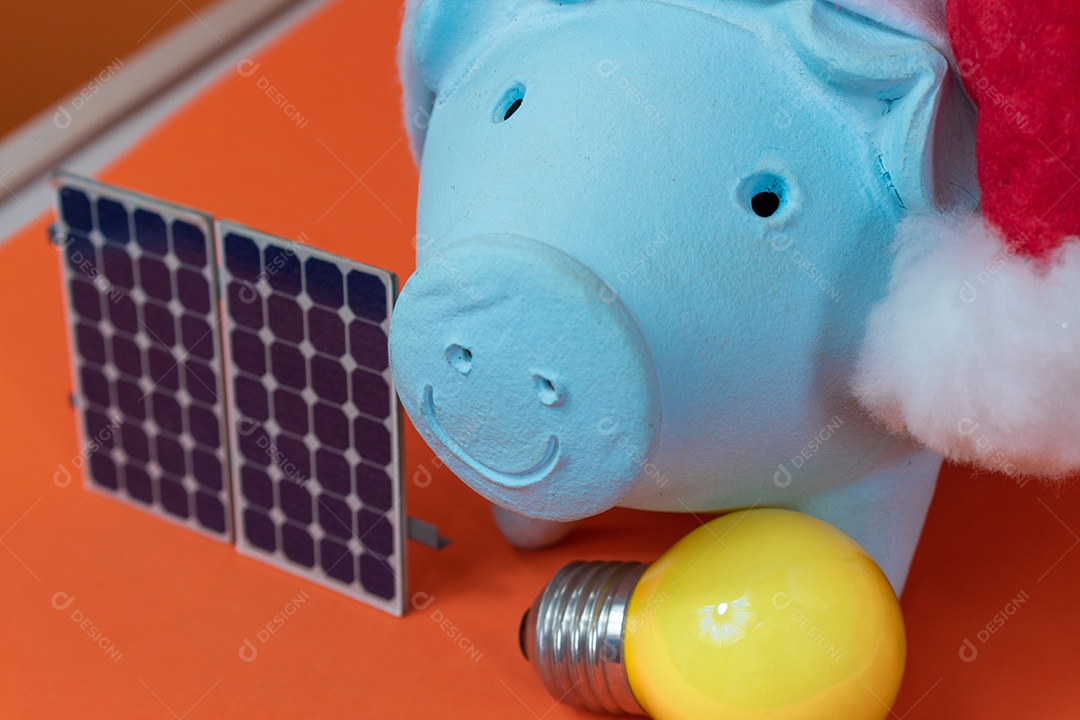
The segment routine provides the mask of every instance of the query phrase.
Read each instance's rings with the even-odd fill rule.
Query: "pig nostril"
[[[556,388],[553,382],[549,379],[535,374],[534,379],[534,385],[539,398],[544,405],[553,406],[560,404],[562,401],[562,396]]]
[[[457,344],[453,344],[447,348],[444,354],[448,363],[463,375],[468,375],[472,367],[472,354],[470,350]]]

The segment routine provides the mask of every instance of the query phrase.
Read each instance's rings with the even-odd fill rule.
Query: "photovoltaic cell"
[[[203,214],[74,176],[59,175],[53,242],[60,250],[68,319],[71,332],[76,404],[88,486],[225,542],[233,537],[219,324],[212,219]]]
[[[234,506],[238,550],[401,616],[405,609],[404,567],[406,520],[401,483],[399,418],[387,358],[387,329],[397,281],[391,273],[221,220],[216,225],[225,311],[224,328],[233,473],[238,482]]]

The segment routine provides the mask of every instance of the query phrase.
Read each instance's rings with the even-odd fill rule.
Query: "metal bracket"
[[[437,526],[417,519],[412,517],[407,517],[407,534],[409,539],[437,550],[441,550],[451,543],[451,539],[440,536]]]

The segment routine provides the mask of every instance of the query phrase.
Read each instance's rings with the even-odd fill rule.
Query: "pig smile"
[[[553,435],[549,438],[546,451],[542,459],[530,468],[520,471],[501,471],[490,466],[476,458],[452,438],[439,419],[434,403],[432,385],[425,386],[422,412],[430,428],[440,442],[450,451],[480,475],[498,485],[510,488],[520,488],[532,485],[544,479],[552,473],[558,464],[560,457],[560,446],[558,438]]]

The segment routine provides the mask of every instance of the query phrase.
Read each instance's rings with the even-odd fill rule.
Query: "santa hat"
[[[1074,51],[1080,46],[1080,5],[1073,0],[1046,0],[1036,3],[1001,0],[912,0],[848,0],[843,6],[903,31],[923,37],[945,53],[977,108],[976,149],[981,202],[978,214],[907,216],[897,230],[895,265],[888,295],[871,314],[854,388],[863,405],[896,432],[903,432],[951,459],[1010,474],[1058,477],[1080,470],[1080,241],[1080,70]]]

